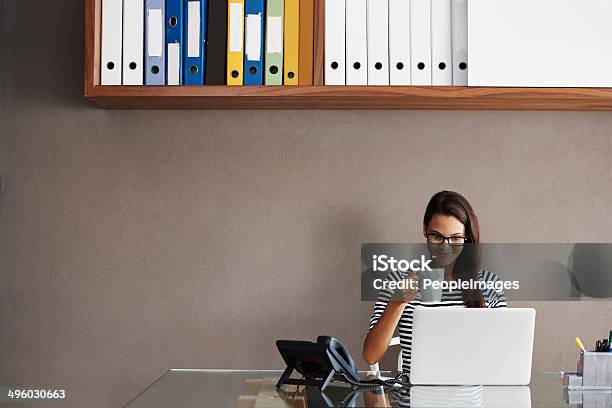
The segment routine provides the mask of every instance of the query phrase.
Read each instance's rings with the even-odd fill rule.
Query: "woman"
[[[423,231],[430,254],[435,256],[435,267],[444,268],[444,280],[481,280],[487,282],[500,280],[493,272],[480,270],[478,246],[480,239],[478,220],[469,202],[457,192],[443,191],[434,195],[428,203],[423,220]],[[387,290],[380,291],[370,321],[369,330],[364,343],[363,356],[368,365],[377,363],[384,355],[395,330],[399,323],[399,330],[404,372],[409,372],[411,356],[412,330],[412,318],[415,307],[488,307],[492,308],[507,307],[504,293],[489,289],[444,290],[440,302],[422,302],[417,288],[394,292]],[[391,279],[398,280],[406,278],[413,280],[416,288],[416,273],[391,272]]]

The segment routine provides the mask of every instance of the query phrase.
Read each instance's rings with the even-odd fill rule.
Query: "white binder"
[[[368,70],[367,61],[367,0],[346,0],[346,85],[367,85],[367,74]]]
[[[389,55],[390,85],[411,85],[410,45],[410,0],[389,0]]]
[[[389,0],[367,0],[367,41],[368,63],[368,85],[389,85]]]
[[[345,18],[345,0],[325,0],[325,67],[324,71],[325,77],[324,81],[326,85],[345,85]]]
[[[123,0],[102,0],[102,27],[101,50],[101,85],[121,85],[122,71],[122,29],[123,23],[122,19],[123,11]]]
[[[612,87],[612,52],[610,52],[612,35],[612,1],[606,0],[468,0],[468,42],[469,57],[468,84],[472,86],[564,87]]]
[[[123,23],[123,60],[122,64],[123,70],[123,85],[143,85],[143,72],[144,38],[144,0],[124,0]]]
[[[410,36],[411,58],[411,75],[412,85],[431,85],[431,5],[430,0],[410,0]]]
[[[458,86],[468,86],[468,45],[467,0],[451,0],[452,32],[452,37],[453,85]]]
[[[451,20],[451,0],[431,0],[431,35],[432,71],[432,85],[452,85],[452,69]]]

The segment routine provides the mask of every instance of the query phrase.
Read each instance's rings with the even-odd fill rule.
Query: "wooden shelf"
[[[267,86],[245,87],[207,86],[182,86],[178,87],[156,86],[96,86],[86,91],[85,96],[97,105],[104,108],[139,109],[446,109],[481,110],[612,110],[612,89],[570,88],[490,88],[458,87],[410,87],[304,86]]]
[[[612,110],[612,88],[518,88],[462,87],[372,86],[323,86],[323,0],[315,0],[314,43],[314,82],[318,85],[307,86],[101,86],[99,80],[100,72],[101,0],[85,0],[85,27],[84,96],[101,108],[120,109],[429,109],[482,110],[581,110],[604,111]]]

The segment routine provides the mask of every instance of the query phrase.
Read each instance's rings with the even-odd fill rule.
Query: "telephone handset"
[[[328,345],[327,351],[330,356],[330,359],[337,373],[343,373],[355,381],[360,381],[357,371],[356,364],[348,351],[340,341],[330,336],[319,336],[316,343]]]
[[[287,367],[276,385],[280,388],[283,384],[306,385],[315,385],[324,390],[334,377],[355,382],[360,382],[355,362],[341,342],[331,336],[319,336],[316,342],[288,340],[277,340],[276,345]],[[302,375],[304,379],[293,379],[289,378],[294,369]]]

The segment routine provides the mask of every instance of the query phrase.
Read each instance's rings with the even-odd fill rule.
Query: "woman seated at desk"
[[[426,302],[420,299],[416,272],[404,273],[399,271],[390,273],[390,278],[398,281],[406,278],[413,281],[412,289],[398,290],[396,294],[387,289],[380,290],[370,321],[369,330],[364,342],[363,355],[366,362],[371,365],[379,362],[386,352],[398,323],[402,358],[402,370],[409,373],[411,357],[412,331],[412,320],[415,307],[457,307],[492,308],[507,307],[504,292],[491,289],[482,290],[478,289],[444,290],[440,301]],[[449,191],[443,191],[434,195],[428,203],[423,220],[423,232],[430,254],[435,256],[432,266],[444,269],[444,281],[465,280],[499,281],[497,275],[492,272],[480,269],[478,251],[480,236],[478,220],[471,205],[461,194]],[[471,250],[464,250],[468,245]]]

